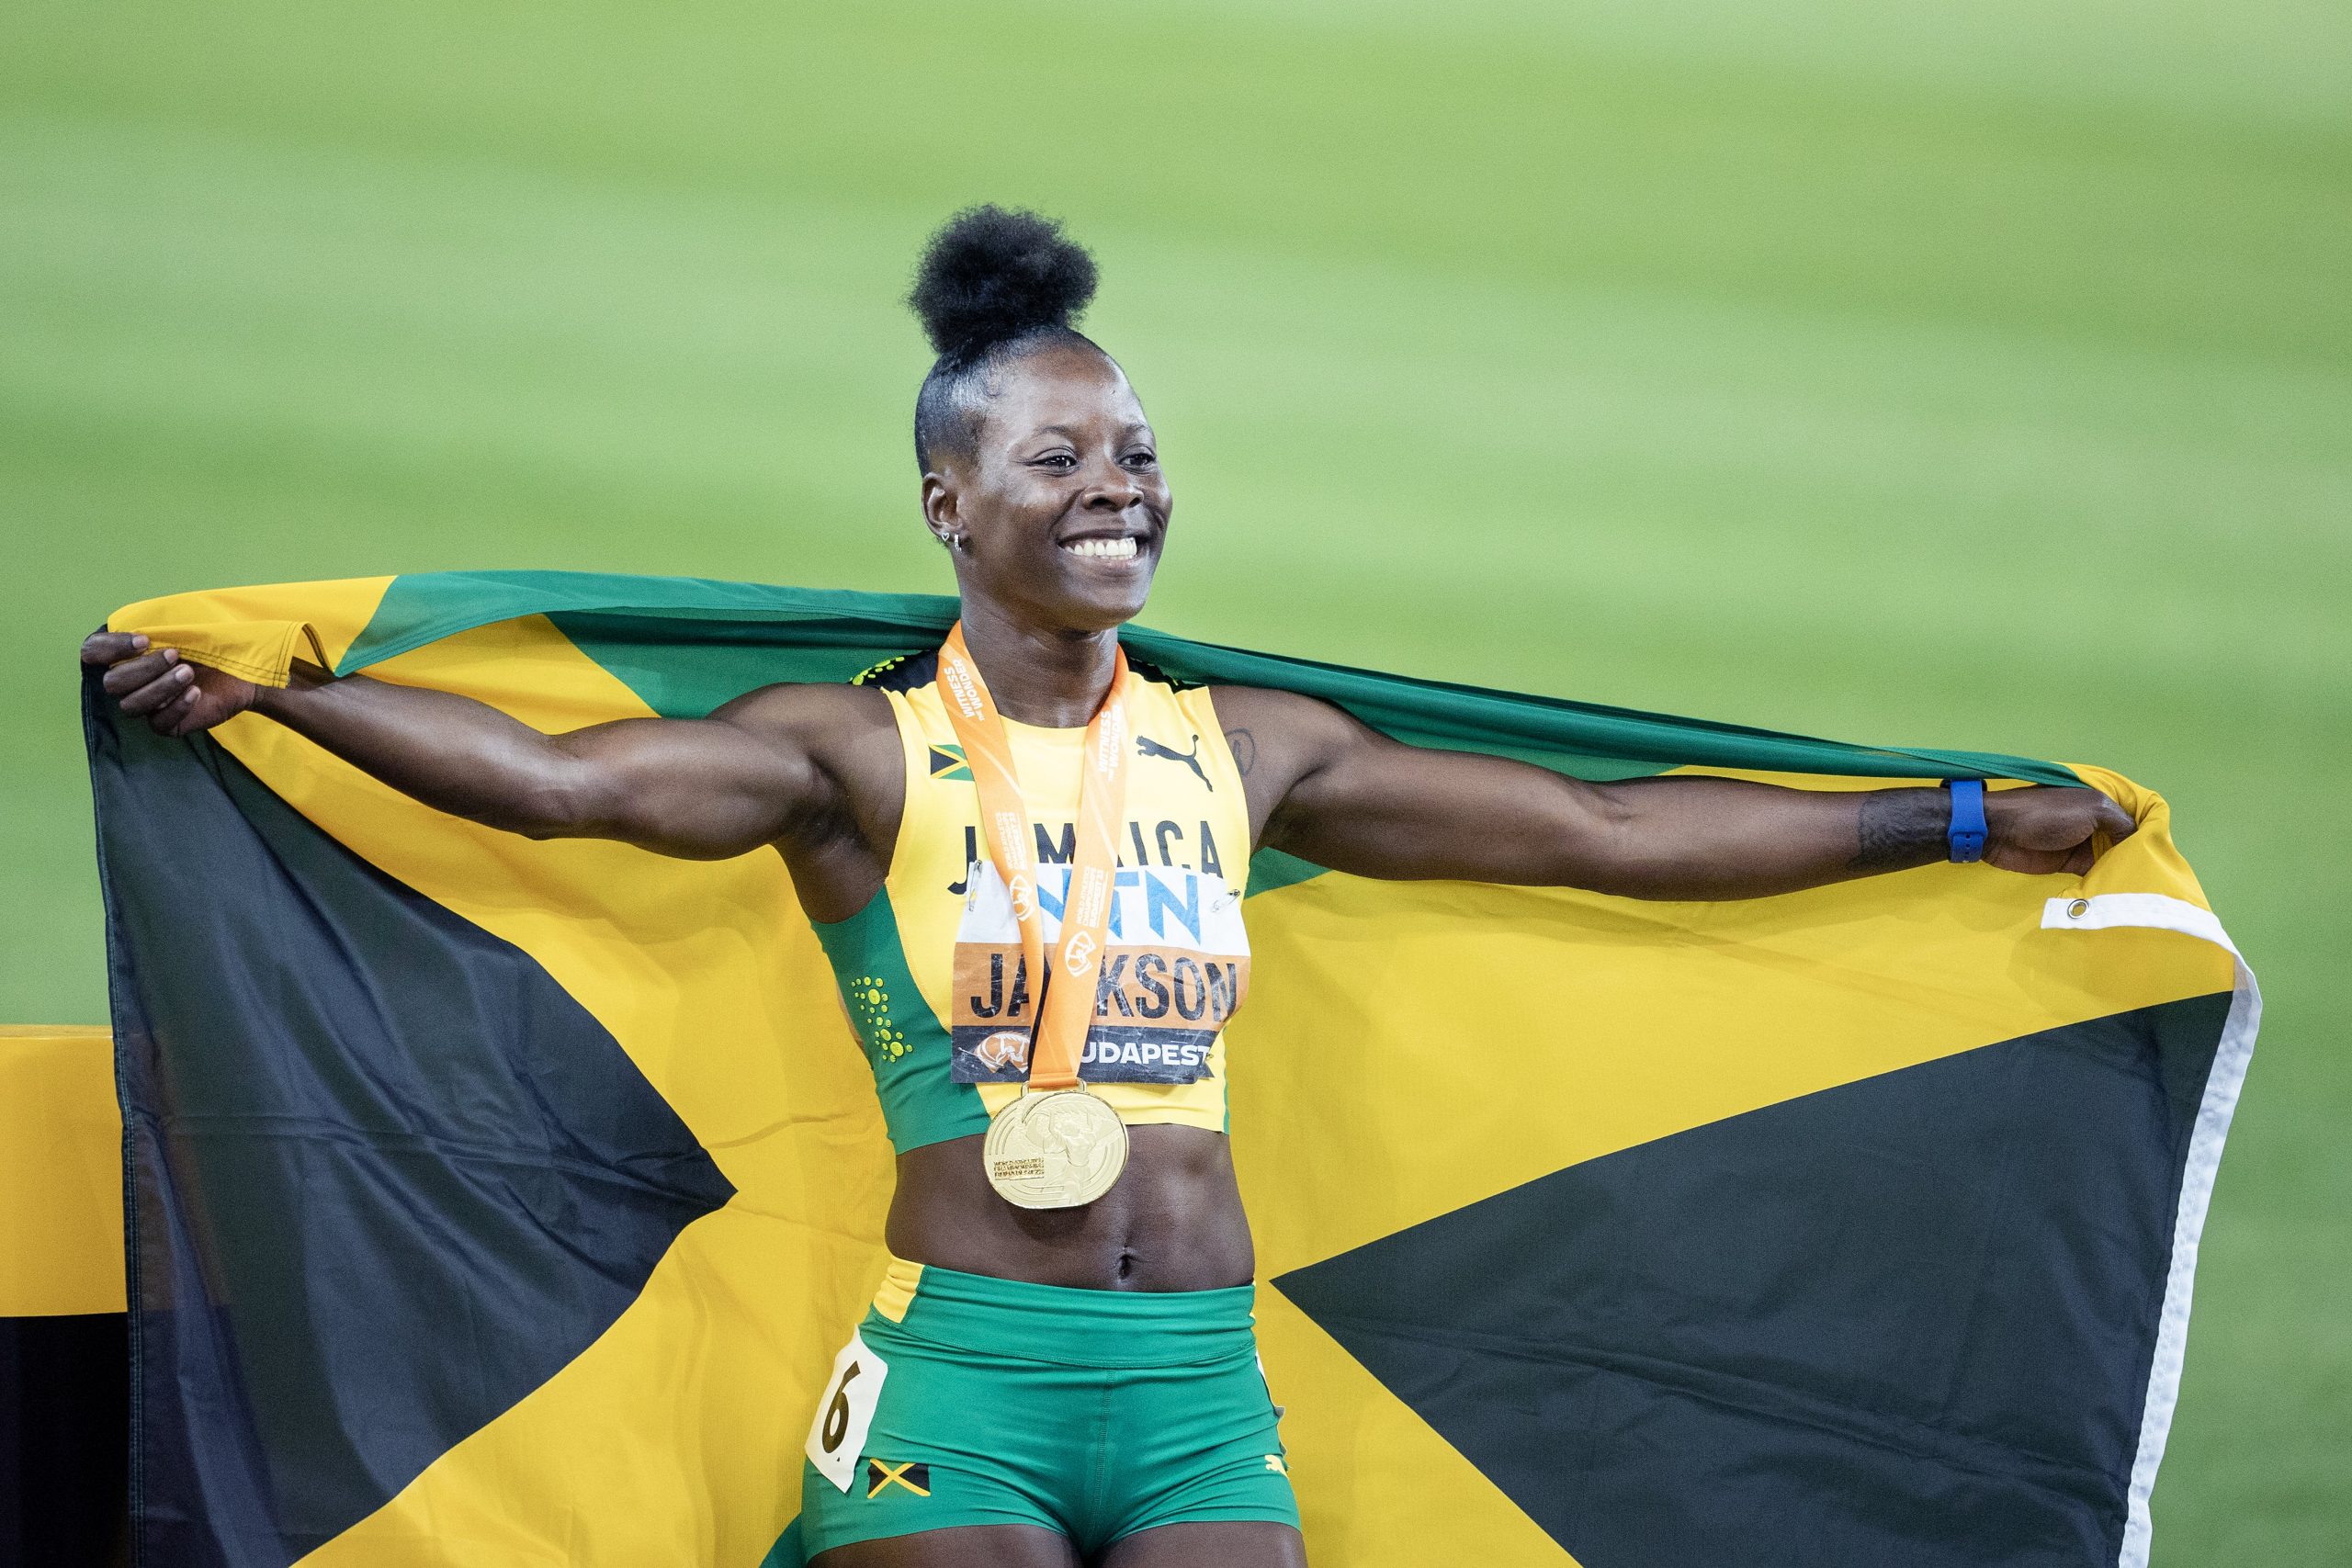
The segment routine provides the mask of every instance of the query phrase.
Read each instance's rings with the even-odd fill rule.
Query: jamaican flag
[[[1501,753],[1596,780],[1687,770],[1840,789],[1950,776],[2097,784],[2142,823],[2084,879],[1941,865],[1750,903],[1638,903],[1568,890],[1370,882],[1261,853],[1248,886],[1257,983],[1233,1030],[1232,1136],[1262,1261],[1258,1322],[1315,1559],[1326,1568],[1460,1562],[1633,1567],[2139,1562],[2183,1348],[2198,1235],[2258,1008],[2253,985],[2170,840],[2164,801],[2112,773],[1995,755],[1873,749],[1402,678],[1204,645],[1131,628],[1129,649],[1179,680],[1283,686],[1329,699],[1405,741]],[[612,842],[531,841],[432,812],[253,715],[193,742],[166,741],[88,704],[131,1189],[136,1530],[148,1562],[191,1565],[740,1565],[790,1557],[801,1444],[820,1378],[876,1281],[892,1168],[868,1074],[777,856],[684,863]],[[289,659],[476,696],[549,731],[630,715],[697,715],[766,682],[841,680],[941,637],[952,602],[700,581],[487,572],[278,586],[155,600],[113,619],[254,680],[282,680]]]

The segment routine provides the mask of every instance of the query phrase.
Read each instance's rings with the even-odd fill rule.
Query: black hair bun
[[[1086,250],[1063,235],[1059,223],[1032,212],[1005,209],[989,203],[958,212],[933,236],[922,255],[910,299],[937,355],[951,364],[970,363],[997,344],[1045,328],[1068,328],[1092,298],[1098,276],[1093,260]]]

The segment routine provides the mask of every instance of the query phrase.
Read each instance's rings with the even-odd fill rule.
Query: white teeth
[[[1074,554],[1088,558],[1122,560],[1134,558],[1137,552],[1137,541],[1131,536],[1114,539],[1086,539],[1067,544],[1061,547]]]

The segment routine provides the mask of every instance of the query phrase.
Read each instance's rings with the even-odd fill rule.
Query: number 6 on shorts
[[[847,1494],[854,1483],[858,1461],[888,1368],[854,1333],[837,1356],[807,1440],[806,1454],[818,1472],[840,1490]]]

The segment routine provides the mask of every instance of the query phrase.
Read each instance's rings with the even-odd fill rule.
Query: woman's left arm
[[[1509,884],[1572,886],[1639,898],[1713,899],[1759,897],[1932,863],[1947,857],[1951,801],[1941,786],[1821,792],[1709,777],[1647,778],[1594,784],[1507,759],[1415,747],[1390,740],[1330,705],[1300,694],[1257,688],[1218,687],[1212,696],[1242,773],[1257,841],[1331,869],[1386,879],[1464,879]],[[2036,786],[1986,793],[1984,861],[2024,874],[2079,873],[2090,867],[2095,834],[2120,840],[2135,830],[2132,819],[2103,794],[2088,788]]]

